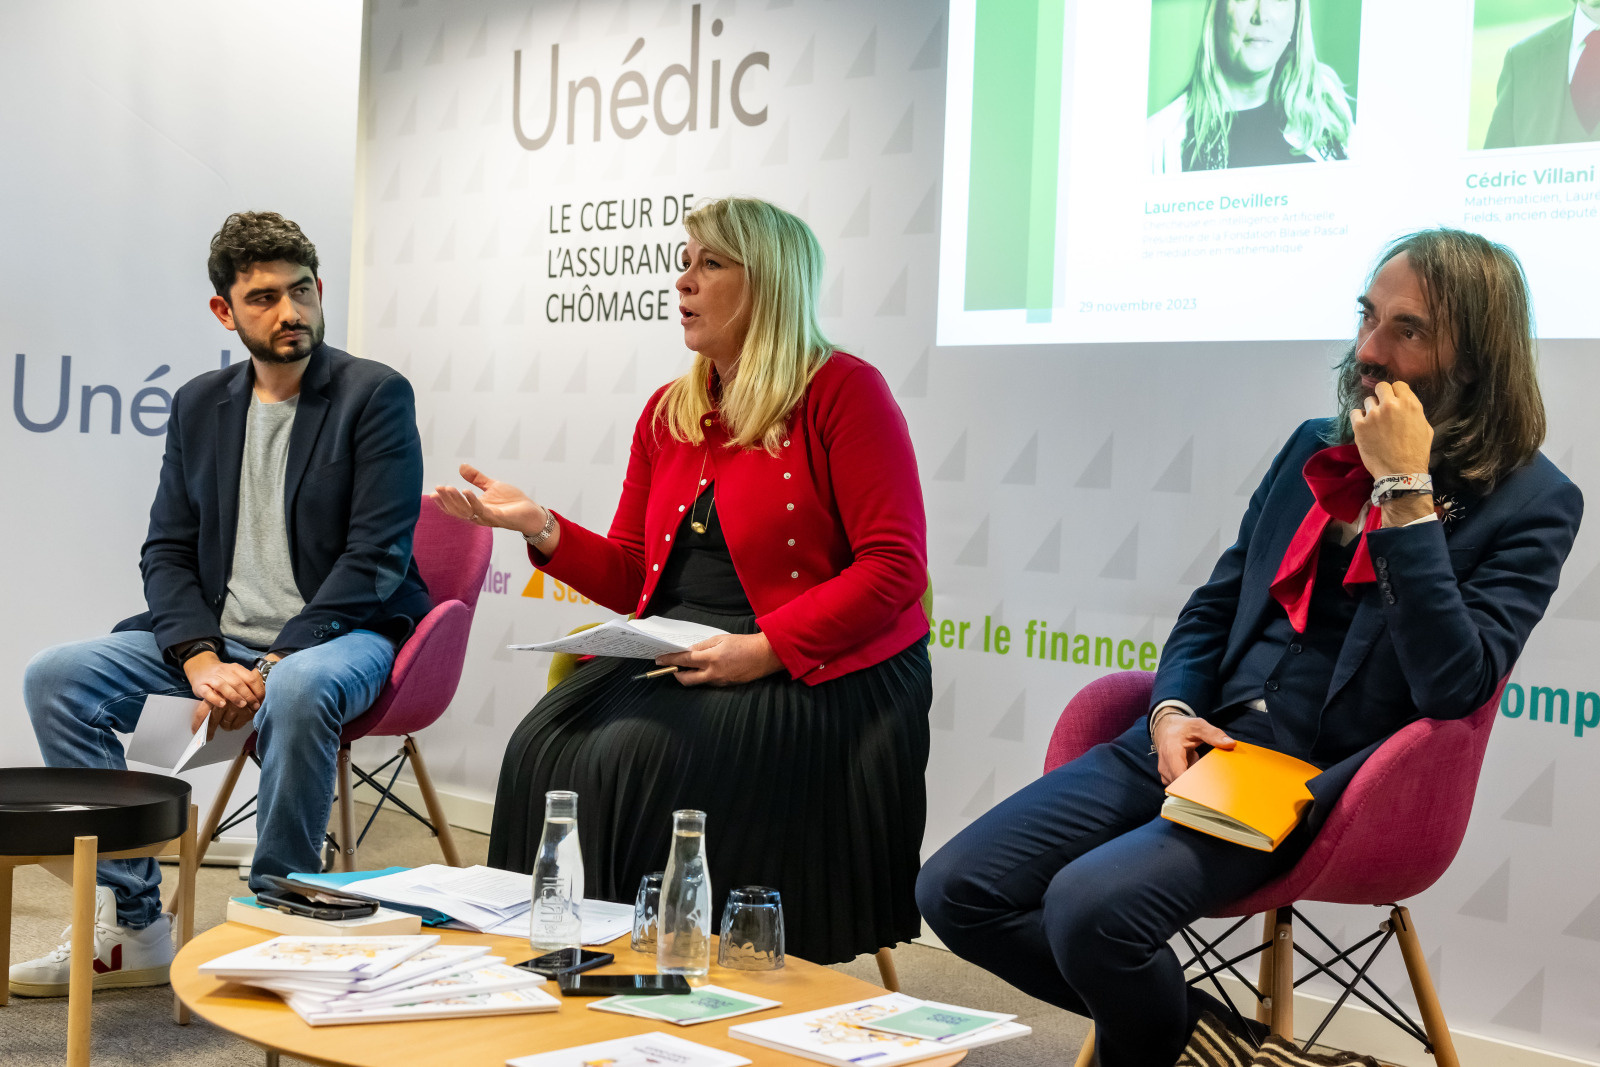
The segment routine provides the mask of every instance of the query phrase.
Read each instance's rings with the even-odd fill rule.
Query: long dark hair
[[[1439,339],[1453,341],[1457,355],[1451,367],[1440,369],[1436,349],[1432,380],[1425,388],[1429,419],[1434,429],[1431,465],[1435,474],[1477,492],[1489,492],[1500,478],[1531,460],[1546,437],[1546,416],[1537,377],[1532,315],[1527,283],[1520,261],[1509,249],[1470,232],[1441,228],[1412,233],[1390,244],[1374,268],[1373,277],[1394,257],[1404,253],[1418,277]],[[1336,444],[1353,440],[1349,412],[1363,403],[1354,343],[1338,364],[1337,417],[1329,438]]]

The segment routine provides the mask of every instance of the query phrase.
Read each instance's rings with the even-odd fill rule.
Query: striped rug
[[[1235,1035],[1216,1017],[1208,1013],[1203,1015],[1175,1067],[1382,1067],[1374,1058],[1353,1053],[1305,1051],[1286,1039],[1275,1036],[1268,1037],[1260,1049],[1252,1048],[1249,1042]]]

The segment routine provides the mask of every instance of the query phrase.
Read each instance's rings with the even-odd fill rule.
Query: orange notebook
[[[1252,744],[1237,742],[1233,750],[1212,749],[1169,785],[1161,816],[1196,830],[1258,850],[1270,851],[1276,848],[1303,818],[1313,798],[1305,784],[1321,770],[1302,760]]]

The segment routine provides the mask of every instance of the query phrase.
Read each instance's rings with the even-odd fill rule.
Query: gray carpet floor
[[[940,949],[910,944],[894,951],[903,992],[918,997],[1015,1014],[1035,1031],[1031,1036],[974,1051],[965,1062],[975,1067],[1062,1067],[1073,1062],[1087,1028],[1086,1021],[1022,994],[975,967]],[[99,1065],[195,1067],[260,1067],[262,1052],[198,1019],[185,1028],[172,1023],[170,989],[103,990],[93,998],[93,1061]],[[12,924],[12,961],[21,961],[41,956],[56,946],[70,916],[69,888],[39,867],[16,870]],[[0,1011],[0,1063],[6,1067],[55,1067],[65,1058],[66,1001],[13,998]],[[379,816],[358,856],[361,868],[441,862],[437,843],[428,831],[405,816],[385,809]],[[206,867],[197,881],[196,932],[223,922],[227,897],[247,892],[233,867]],[[487,852],[487,836],[457,829],[453,832],[464,863],[483,863]],[[837,968],[876,985],[879,979],[874,957],[864,956]],[[170,884],[175,868],[162,868]]]

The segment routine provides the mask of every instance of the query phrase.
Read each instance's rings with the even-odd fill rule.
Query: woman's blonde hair
[[[696,242],[743,270],[751,318],[733,379],[721,383],[720,396],[714,401],[709,391],[712,363],[698,352],[690,370],[667,388],[655,412],[676,440],[696,444],[703,442],[702,418],[716,408],[729,435],[729,447],[760,447],[775,455],[780,445],[788,416],[801,399],[811,379],[833,351],[818,325],[816,309],[823,268],[823,253],[812,230],[799,218],[762,200],[729,197],[702,204],[684,218],[687,231]]]
[[[1275,70],[1270,89],[1270,101],[1282,116],[1284,139],[1296,153],[1309,155],[1314,152],[1326,159],[1344,159],[1354,123],[1344,85],[1334,69],[1316,59],[1309,9],[1311,0],[1297,0],[1295,30]],[[1219,43],[1227,32],[1228,0],[1210,0],[1186,103],[1187,128],[1183,158],[1185,170],[1224,169],[1228,167],[1228,139],[1234,111],[1223,90]]]

